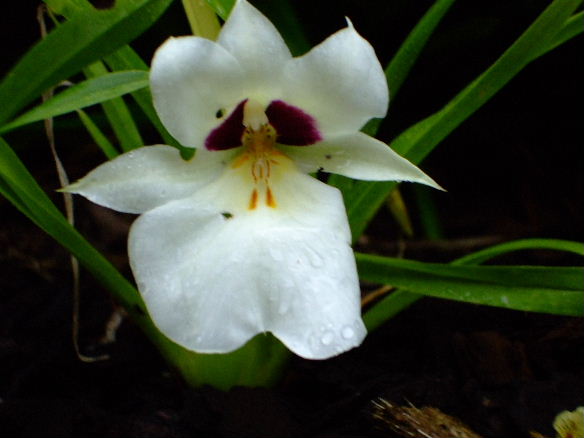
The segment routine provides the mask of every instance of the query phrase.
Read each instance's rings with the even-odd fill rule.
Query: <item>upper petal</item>
[[[371,45],[356,32],[349,22],[349,27],[337,32],[303,56],[289,61],[284,69],[283,85],[284,89],[282,99],[291,104],[300,107],[318,120],[318,127],[326,136],[356,132],[372,117],[385,117],[389,99],[387,82],[382,68]]]
[[[272,98],[272,91],[279,88],[280,79],[279,74],[285,63],[292,58],[289,49],[274,25],[259,11],[246,0],[238,0],[232,10],[220,33],[217,42],[230,52],[239,62],[245,71],[247,87],[254,90],[254,99]]]
[[[201,148],[209,132],[221,122],[220,117],[231,112],[244,97],[244,73],[238,61],[222,46],[212,41],[198,37],[182,37],[168,39],[156,52],[151,67],[150,80],[155,108],[164,125],[173,136],[185,146]]]
[[[171,201],[189,196],[197,189],[218,176],[232,152],[211,152],[200,150],[191,161],[184,161],[177,149],[166,145],[144,147],[131,151],[101,165],[80,180],[64,188],[64,191],[83,195],[91,201],[115,210],[128,213],[142,213]]]
[[[304,357],[317,359],[331,357],[360,344],[366,333],[360,314],[359,287],[354,258],[349,243],[350,236],[340,192],[300,173],[287,174],[285,181],[274,181],[274,190],[278,203],[277,209],[262,205],[250,211],[246,202],[236,202],[239,190],[245,192],[238,175],[230,174],[200,190],[191,198],[172,202],[143,215],[133,225],[129,242],[130,259],[137,282],[153,320],[165,335],[189,349],[209,353],[223,353],[235,350],[258,333],[271,331],[294,352]]]
[[[321,170],[342,175],[356,179],[374,181],[405,181],[421,183],[439,189],[443,190],[436,182],[416,166],[395,152],[386,144],[361,132],[330,139],[305,148],[293,147],[281,147],[298,165],[302,170],[309,173]]]

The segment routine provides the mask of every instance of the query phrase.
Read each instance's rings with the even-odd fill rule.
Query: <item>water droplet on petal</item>
[[[333,332],[329,331],[328,331],[324,333],[321,338],[321,343],[324,345],[330,345],[334,339],[334,335]]]
[[[341,334],[344,339],[350,339],[354,337],[355,333],[352,327],[346,326],[342,329],[342,330]]]

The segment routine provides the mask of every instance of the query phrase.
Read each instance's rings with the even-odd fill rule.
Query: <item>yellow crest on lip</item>
[[[246,128],[242,136],[243,152],[230,166],[235,169],[245,165],[249,166],[254,185],[250,196],[249,209],[253,210],[257,208],[259,200],[259,194],[263,192],[266,205],[275,209],[277,205],[276,199],[269,183],[272,172],[272,167],[280,164],[277,158],[284,155],[275,147],[277,134],[274,127],[269,123],[264,111],[264,107],[256,101],[248,100],[244,106],[244,116],[243,123]]]

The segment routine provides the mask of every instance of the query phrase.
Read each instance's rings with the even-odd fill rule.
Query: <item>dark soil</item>
[[[0,200],[0,437],[174,437],[399,436],[383,421],[374,419],[374,401],[381,397],[396,405],[430,406],[456,418],[484,437],[528,437],[531,431],[554,437],[552,422],[557,413],[584,405],[584,335],[582,319],[509,311],[424,298],[368,336],[361,348],[324,362],[293,359],[283,381],[273,389],[235,388],[225,394],[212,388],[189,389],[168,367],[132,322],[125,319],[111,344],[101,343],[105,325],[116,308],[108,293],[87,274],[82,272],[80,350],[87,356],[109,355],[110,359],[86,364],[76,357],[71,340],[72,287],[68,254],[4,200]],[[444,262],[490,244],[529,236],[582,240],[583,167],[582,152],[582,36],[530,65],[497,96],[445,140],[421,167],[448,189],[448,193],[430,194],[430,201],[406,186],[404,192],[418,236],[426,235],[416,211],[432,201],[441,224],[436,241],[425,237],[403,241],[392,218],[383,211],[359,243],[359,250],[420,260]],[[484,8],[460,4],[448,17],[397,99],[380,137],[388,141],[407,126],[435,111],[499,55],[544,7],[547,2],[518,2],[512,11],[509,2],[484,2]],[[389,41],[400,41],[430,2],[413,9],[414,2],[388,2],[378,16],[357,2],[338,2],[376,47],[384,63],[396,49]],[[132,218],[76,200],[78,229],[128,276],[124,237]],[[58,183],[40,124],[6,137],[52,197]],[[57,125],[58,145],[72,180],[81,177],[103,159],[85,134],[68,119]],[[580,258],[544,251],[532,251],[498,259],[499,263],[554,265],[581,265]],[[1,62],[5,71],[37,36],[28,11],[19,17],[32,31],[19,30],[22,46]],[[309,33],[316,41],[343,25],[341,13],[336,19]],[[308,20],[320,20],[319,11],[301,6],[300,13]],[[153,38],[159,44],[167,30],[159,28]],[[484,14],[473,20],[479,8]]]

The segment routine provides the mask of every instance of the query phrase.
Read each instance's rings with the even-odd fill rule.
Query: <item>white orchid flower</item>
[[[139,148],[100,166],[66,190],[118,211],[142,214],[132,226],[129,238],[129,258],[137,284],[155,324],[167,337],[190,350],[205,353],[225,353],[237,349],[258,333],[271,332],[296,354],[309,359],[326,359],[359,345],[367,334],[360,314],[360,288],[341,192],[308,175],[318,169],[360,179],[412,181],[438,187],[434,181],[383,143],[358,131],[367,120],[387,114],[388,90],[384,74],[371,45],[356,32],[351,23],[302,56],[293,59],[283,39],[269,20],[245,0],[238,0],[216,42],[195,36],[168,39],[157,51],[152,64],[151,85],[156,110],[168,131],[185,146],[199,148],[191,161],[183,161],[175,148],[163,145]]]

